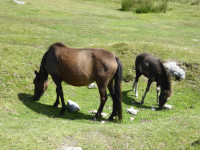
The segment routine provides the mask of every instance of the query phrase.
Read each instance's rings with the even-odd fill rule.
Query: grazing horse
[[[171,77],[161,61],[158,60],[149,54],[145,53],[143,53],[138,55],[135,61],[136,75],[136,77],[133,86],[133,91],[135,87],[135,95],[138,99],[138,95],[137,84],[140,76],[143,75],[148,78],[148,82],[147,85],[146,90],[142,98],[141,104],[145,103],[144,102],[144,99],[146,95],[149,90],[150,86],[153,81],[156,81],[157,83],[157,104],[159,105],[159,109],[163,109],[163,107],[167,101],[168,99],[172,94],[171,81]],[[160,88],[161,88],[161,92],[160,92]],[[160,95],[159,96],[159,91],[160,93]]]
[[[39,73],[36,70],[35,73],[34,86],[35,84],[34,97],[33,95],[34,100],[39,100],[42,95],[47,88],[48,84],[48,74],[50,74],[57,88],[56,87],[57,98],[54,104],[55,107],[57,107],[59,103],[59,98],[61,99],[62,107],[60,114],[62,115],[65,113],[66,109],[61,82],[64,81],[69,84],[75,86],[84,86],[96,81],[99,91],[101,103],[97,112],[93,119],[101,117],[101,113],[105,104],[107,100],[107,96],[106,89],[108,87],[110,93],[113,101],[113,110],[109,120],[113,120],[113,117],[118,115],[118,118],[121,122],[122,116],[122,108],[121,104],[122,94],[121,90],[122,74],[123,68],[121,63],[119,59],[112,53],[108,51],[101,49],[80,49],[70,48],[61,43],[56,43],[51,45],[48,50],[44,55],[41,62]]]

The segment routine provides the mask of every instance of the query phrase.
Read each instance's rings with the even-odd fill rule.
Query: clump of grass
[[[167,11],[168,5],[167,1],[160,2],[156,2],[153,0],[122,0],[122,10],[125,11],[135,11],[137,13],[158,13],[163,12],[165,13]]]
[[[200,0],[196,0],[192,2],[191,1],[191,5],[200,5]]]

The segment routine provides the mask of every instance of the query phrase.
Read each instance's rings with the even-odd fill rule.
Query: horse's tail
[[[121,85],[122,81],[123,67],[121,61],[120,62],[119,58],[115,57],[117,58],[115,58],[118,65],[117,71],[116,72],[114,76],[115,81],[114,90],[115,91],[114,94],[115,92],[116,103],[118,114],[118,118],[121,122],[122,118],[122,106],[121,102],[122,100],[122,96]]]

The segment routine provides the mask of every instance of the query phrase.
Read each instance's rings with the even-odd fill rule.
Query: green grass
[[[37,0],[30,0],[24,5],[18,5],[10,0],[1,0],[0,5],[0,101],[0,149],[58,149],[65,145],[72,146],[80,146],[84,149],[200,149],[200,117],[199,113],[200,99],[200,65],[199,61],[200,57],[200,7],[194,5],[174,3],[169,3],[170,10],[164,14],[137,14],[130,12],[124,12],[120,11],[121,5],[118,1],[98,0],[87,1],[85,0],[45,0],[41,1]],[[32,100],[33,90],[34,69],[38,69],[43,55],[50,45],[58,41],[62,42],[68,46],[79,48],[87,47],[100,48],[104,48],[115,53],[121,59],[124,66],[124,80],[122,89],[123,91],[123,123],[111,122],[107,122],[103,125],[101,121],[93,122],[88,120],[94,116],[88,111],[98,109],[99,103],[99,95],[97,89],[87,89],[87,87],[73,87],[63,83],[64,94],[66,101],[70,99],[78,103],[81,107],[81,111],[77,113],[66,112],[65,116],[59,116],[60,107],[56,108],[52,107],[56,98],[55,85],[49,76],[50,85],[40,101],[36,102]],[[132,91],[132,86],[135,75],[133,68],[136,55],[142,52],[147,52],[165,61],[172,60],[178,62],[186,72],[186,79],[181,81],[173,81],[173,97],[167,102],[173,106],[173,110],[151,111],[151,106],[156,107],[156,84],[152,85],[150,90],[146,97],[144,105],[139,105],[131,102],[139,102],[146,87],[147,78],[143,77],[139,80],[139,99],[136,99]],[[126,112],[126,108],[133,107],[140,110],[131,123],[130,121],[131,115]],[[112,100],[110,96],[104,108],[104,112],[111,113]]]

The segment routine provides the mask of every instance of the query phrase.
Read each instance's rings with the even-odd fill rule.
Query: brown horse
[[[44,55],[42,59],[40,68],[39,73],[35,71],[36,76],[34,80],[35,89],[34,92],[34,97],[33,95],[34,100],[39,100],[42,95],[47,88],[48,84],[48,74],[50,74],[57,87],[56,89],[57,97],[56,101],[54,104],[55,107],[57,107],[59,103],[59,97],[61,98],[62,106],[60,113],[62,116],[66,110],[61,82],[64,81],[69,84],[75,86],[84,86],[96,81],[99,90],[101,103],[97,112],[93,119],[95,120],[100,117],[103,110],[104,105],[107,101],[107,97],[106,88],[108,87],[110,93],[113,100],[113,110],[109,120],[113,120],[113,117],[118,115],[118,119],[121,120],[122,118],[122,110],[121,101],[122,95],[121,91],[122,73],[123,69],[120,60],[112,53],[108,51],[100,49],[78,49],[70,48],[61,43],[56,43],[51,45],[48,50]]]
[[[148,78],[148,81],[146,90],[142,98],[141,104],[145,103],[144,102],[144,99],[146,95],[149,90],[150,86],[153,81],[156,81],[157,83],[157,104],[159,105],[159,109],[163,109],[163,107],[172,93],[171,82],[171,77],[161,61],[158,60],[149,54],[145,53],[142,53],[137,56],[135,63],[136,72],[136,76],[135,81],[133,85],[133,91],[135,87],[135,96],[138,98],[137,84],[140,76],[143,75]],[[161,89],[160,97],[159,95],[160,87]]]

